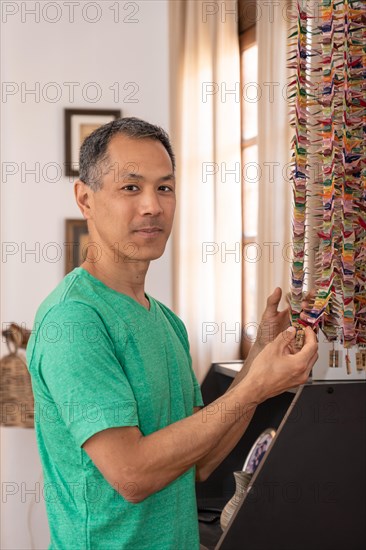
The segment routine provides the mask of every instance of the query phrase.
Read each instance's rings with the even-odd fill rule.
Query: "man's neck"
[[[149,266],[149,262],[133,262],[128,259],[124,263],[120,258],[120,262],[114,262],[113,259],[104,257],[106,259],[93,262],[86,260],[80,266],[111,289],[126,295],[137,301],[147,309],[151,308],[149,302],[145,295],[144,287],[146,274]]]

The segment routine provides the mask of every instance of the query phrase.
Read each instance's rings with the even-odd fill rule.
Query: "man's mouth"
[[[149,237],[153,237],[158,235],[163,232],[162,228],[158,227],[148,227],[144,228],[141,228],[137,230],[133,231],[143,236]]]

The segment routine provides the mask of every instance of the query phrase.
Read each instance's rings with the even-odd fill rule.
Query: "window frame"
[[[257,43],[256,29],[256,25],[254,24],[239,34],[240,60],[240,75],[241,89],[243,89],[244,79],[242,57],[244,51],[253,45]],[[247,321],[245,313],[245,267],[244,254],[242,254],[242,313],[242,327],[241,350],[241,355],[242,359],[246,358],[249,352],[252,342],[246,337],[244,329],[246,325]],[[254,145],[258,145],[258,138],[257,136],[247,140],[243,139],[244,104],[243,96],[241,99],[241,161],[244,157],[244,150],[249,147]],[[244,230],[244,204],[245,196],[244,191],[245,187],[244,176],[244,171],[242,168],[241,173],[242,203],[242,251],[244,251],[245,247],[253,241],[253,237],[246,237]]]

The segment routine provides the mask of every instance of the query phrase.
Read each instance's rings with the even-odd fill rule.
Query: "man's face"
[[[175,191],[175,182],[171,160],[166,150],[160,141],[149,139],[132,139],[120,134],[113,137],[108,145],[108,163],[110,167],[108,173],[102,176],[102,189],[91,194],[89,227],[91,238],[113,253],[115,261],[148,261],[158,258],[163,254],[172,226],[176,204]]]

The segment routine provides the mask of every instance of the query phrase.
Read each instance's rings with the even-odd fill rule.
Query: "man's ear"
[[[93,192],[91,188],[79,179],[75,182],[74,187],[74,193],[77,204],[85,220],[86,219],[90,219],[92,210],[93,200]]]

